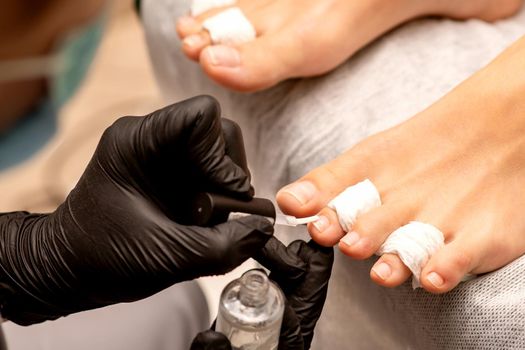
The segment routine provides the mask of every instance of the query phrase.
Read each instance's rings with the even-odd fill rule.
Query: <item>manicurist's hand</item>
[[[315,326],[321,314],[325,301],[334,258],[333,248],[323,247],[312,241],[307,243],[299,240],[292,242],[287,248],[273,236],[267,243],[262,251],[254,256],[259,262],[271,271],[270,278],[280,286],[286,297],[286,303],[279,341],[279,350],[305,350],[310,348]],[[196,335],[190,350],[231,350],[232,346],[226,336],[213,330],[209,330]]]
[[[228,140],[224,137],[219,104],[211,97],[201,96],[172,105],[143,117],[122,117],[106,130],[92,159],[78,183],[62,205],[52,214],[9,213],[0,215],[0,300],[2,316],[20,324],[29,324],[115,303],[135,300],[149,296],[175,283],[201,276],[226,273],[261,249],[273,233],[272,225],[264,218],[252,216],[206,228],[186,225],[188,203],[194,194],[201,191],[210,191],[240,198],[251,197],[249,175],[228,156]]]

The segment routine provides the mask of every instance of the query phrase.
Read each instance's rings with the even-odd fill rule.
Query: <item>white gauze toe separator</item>
[[[346,232],[350,231],[358,216],[382,205],[379,193],[376,187],[370,180],[367,179],[357,184],[349,187],[332,200],[328,205],[328,207],[336,211],[342,229]]]
[[[190,12],[192,16],[197,16],[209,10],[216,8],[232,5],[236,3],[236,0],[193,0],[191,6]]]
[[[419,222],[413,221],[396,230],[389,236],[376,253],[378,255],[382,255],[386,253],[392,253],[398,255],[404,264],[409,268],[413,275],[412,284],[413,289],[421,287],[420,280],[421,271],[423,267],[437,250],[444,246],[444,237],[441,231],[432,225]]]
[[[401,227],[396,230],[389,236],[376,253],[378,255],[382,255],[386,253],[396,254],[409,269],[413,274],[412,285],[414,289],[421,287],[420,280],[421,271],[423,267],[437,250],[444,246],[444,236],[442,232],[432,225],[415,221],[413,221],[408,224]],[[349,232],[354,224],[359,215],[363,214],[381,205],[380,195],[373,183],[368,179],[355,185],[351,186],[341,193],[328,204],[328,207],[336,211],[341,227],[345,232]],[[465,281],[474,278],[476,275],[468,274],[461,280]]]
[[[256,32],[254,27],[238,7],[233,7],[205,20],[202,25],[209,33],[212,41],[215,44],[235,45],[251,41],[256,38]]]

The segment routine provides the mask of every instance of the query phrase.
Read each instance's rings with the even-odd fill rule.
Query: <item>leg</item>
[[[289,78],[316,76],[327,72],[335,68],[364,46],[391,29],[413,18],[431,15],[445,16],[457,19],[477,18],[492,21],[509,16],[517,11],[521,5],[522,0],[506,0],[502,1],[478,0],[461,2],[444,0],[423,1],[405,0],[368,0],[358,1],[336,0],[326,1],[282,0],[239,0],[237,4],[253,24],[258,35],[257,40],[234,47],[223,45],[212,45],[209,34],[202,28],[202,22],[225,8],[211,10],[195,18],[187,16],[180,19],[177,25],[177,30],[184,43],[183,50],[189,58],[199,62],[205,73],[221,85],[240,91],[253,91],[267,88]]]
[[[370,257],[393,230],[412,220],[431,223],[444,233],[446,245],[431,258],[422,270],[422,284],[428,291],[440,293],[452,290],[466,273],[478,274],[492,271],[509,263],[525,253],[524,221],[520,209],[525,206],[525,196],[518,194],[525,181],[525,73],[525,36],[508,49],[494,61],[429,108],[403,124],[365,140],[331,162],[311,172],[297,182],[283,189],[276,197],[283,211],[301,216],[312,215],[320,210],[325,219],[309,227],[310,234],[321,244],[332,245],[339,243],[341,251],[352,258],[363,259]],[[348,234],[344,235],[332,210],[323,207],[334,196],[348,186],[368,177],[379,187],[384,205],[361,216]],[[380,259],[371,271],[372,280],[386,286],[398,286],[411,275],[395,255],[386,255]]]

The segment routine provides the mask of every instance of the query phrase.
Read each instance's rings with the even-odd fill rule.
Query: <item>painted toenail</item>
[[[329,220],[326,216],[320,215],[317,221],[313,222],[314,227],[321,233],[325,231],[330,225],[330,221]]]
[[[350,246],[354,244],[359,241],[360,237],[359,236],[356,232],[351,232],[347,234],[340,240],[340,241],[348,246]]]
[[[372,271],[377,275],[383,280],[385,280],[389,278],[392,272],[391,268],[387,263],[383,262],[380,263],[373,267]]]
[[[204,45],[204,41],[202,37],[200,35],[196,34],[189,36],[183,40],[184,45],[186,45],[190,47],[197,47],[202,46]]]
[[[299,181],[301,182],[294,183],[286,187],[282,191],[282,193],[286,193],[292,196],[298,201],[301,206],[309,202],[315,195],[317,191],[316,187],[312,183],[308,181]]]
[[[444,283],[444,279],[437,273],[436,272],[432,272],[427,275],[427,279],[434,287],[438,288],[442,287]]]
[[[239,53],[236,49],[226,46],[212,46],[205,49],[204,54],[208,56],[210,63],[215,66],[232,67],[239,66],[241,62]]]

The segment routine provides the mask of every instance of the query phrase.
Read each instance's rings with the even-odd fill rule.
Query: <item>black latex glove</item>
[[[77,185],[58,209],[50,214],[11,213],[0,215],[0,302],[2,316],[23,325],[120,302],[132,301],[149,296],[175,283],[205,275],[223,274],[231,270],[263,247],[273,232],[273,226],[264,218],[251,216],[210,228],[184,226],[189,199],[197,192],[205,190],[248,199],[252,195],[249,176],[227,156],[221,123],[219,105],[213,98],[201,96],[172,105],[143,117],[123,117],[106,130],[93,157]]]
[[[314,242],[294,241],[287,248],[277,239],[272,237],[261,252],[254,257],[263,265],[271,271],[270,278],[280,286],[286,296],[287,302],[285,308],[278,350],[304,350],[310,348],[315,326],[321,314],[326,298],[329,280],[333,263],[333,248],[323,247]],[[232,350],[230,342],[224,335],[212,330],[208,330],[197,335],[191,346],[191,350],[209,350],[213,349],[226,350]]]

